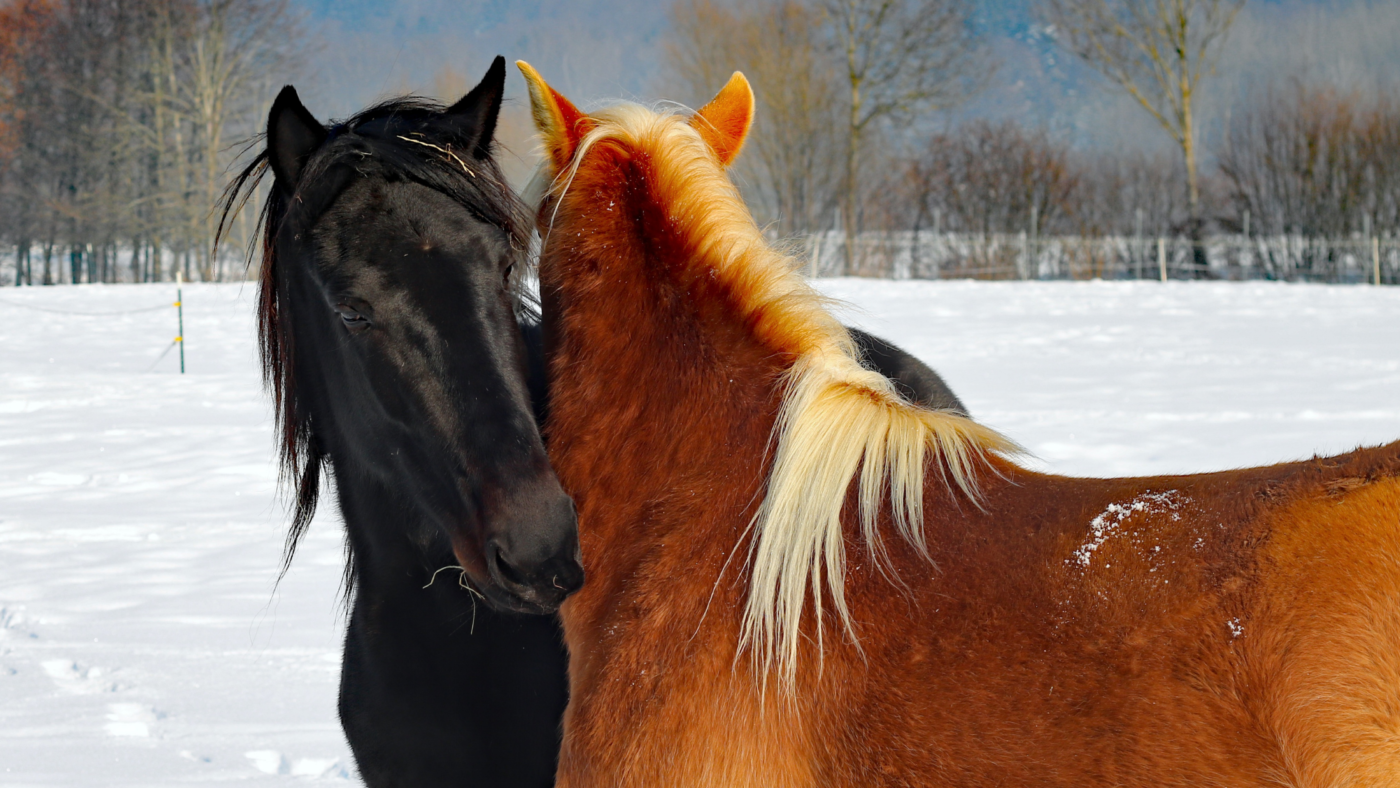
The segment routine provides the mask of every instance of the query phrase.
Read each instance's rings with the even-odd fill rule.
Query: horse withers
[[[741,74],[694,116],[625,104],[585,115],[523,65],[555,184],[537,217],[546,238],[539,265],[551,369],[550,459],[576,503],[589,584],[560,608],[572,664],[559,782],[563,786],[1142,786],[1393,786],[1400,772],[1400,443],[1304,462],[1210,474],[1134,479],[1078,479],[1037,473],[1018,465],[1012,443],[957,413],[914,408],[886,380],[860,367],[851,337],[786,258],[768,246],[724,170],[742,145],[754,108]]]
[[[548,614],[583,583],[574,510],[550,467],[533,414],[518,316],[524,305],[519,284],[530,227],[490,153],[504,84],[504,61],[498,57],[480,84],[450,108],[411,99],[378,105],[328,129],[308,112],[290,86],[277,97],[268,117],[266,148],[230,188],[225,215],[267,169],[275,176],[264,208],[258,317],[263,370],[276,402],[283,470],[296,487],[295,513],[285,555],[288,562],[316,507],[322,473],[331,472],[347,535],[346,589],[352,600],[339,698],[342,722],[362,775],[369,786],[548,785],[553,781],[566,663],[554,620]]]

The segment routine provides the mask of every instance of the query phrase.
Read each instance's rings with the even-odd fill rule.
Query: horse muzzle
[[[576,546],[566,555],[553,556],[543,561],[522,561],[511,558],[494,539],[486,548],[486,561],[488,573],[495,587],[509,594],[518,605],[510,605],[519,612],[547,614],[555,612],[567,597],[583,586],[584,572]]]
[[[556,484],[516,498],[513,505],[500,507],[489,513],[483,540],[469,544],[464,540],[454,539],[454,550],[463,567],[467,567],[481,593],[496,608],[520,613],[547,614],[555,612],[565,599],[583,585],[584,575],[579,548],[577,518],[572,501]]]

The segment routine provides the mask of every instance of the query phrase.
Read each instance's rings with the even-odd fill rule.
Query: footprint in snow
[[[91,670],[74,661],[65,659],[56,659],[42,662],[41,666],[44,671],[60,688],[70,692],[80,692],[84,691],[84,686]]]
[[[7,635],[26,635],[31,638],[37,638],[37,634],[25,625],[32,623],[25,615],[23,606],[0,606],[0,637]]]
[[[338,759],[303,758],[295,761],[292,765],[290,773],[295,776],[301,776],[317,778],[335,778],[348,779],[350,776],[349,772]]]
[[[132,737],[147,738],[151,736],[154,724],[165,715],[152,707],[137,703],[116,703],[108,705],[107,721],[105,728],[108,735],[116,737]]]
[[[266,774],[290,774],[290,764],[281,752],[273,750],[246,751],[245,756],[251,761],[254,768]]]
[[[44,671],[63,691],[74,694],[86,694],[102,692],[115,692],[124,688],[121,684],[107,679],[108,672],[100,667],[89,667],[68,659],[42,661],[41,666]]]
[[[254,768],[263,773],[273,775],[286,775],[317,778],[349,778],[349,772],[338,759],[301,758],[291,762],[282,752],[275,750],[258,750],[245,753],[246,757],[251,761]]]

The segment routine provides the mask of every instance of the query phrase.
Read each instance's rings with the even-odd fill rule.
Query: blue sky
[[[343,115],[384,96],[407,91],[431,93],[468,89],[496,54],[532,61],[555,86],[582,102],[612,98],[697,100],[704,97],[657,96],[660,49],[668,25],[665,0],[396,0],[292,0],[305,13],[316,50],[298,81],[309,104],[323,116]],[[1400,70],[1400,2],[1376,0],[1251,0],[1232,32],[1230,44],[1203,108],[1205,132],[1229,113],[1230,106],[1268,79],[1296,73],[1323,79],[1360,81],[1393,80]],[[1158,147],[1169,143],[1142,111],[1077,62],[1057,51],[1033,21],[1033,0],[998,0],[978,5],[975,23],[988,33],[1001,66],[989,90],[955,115],[927,119],[930,126],[970,115],[1018,118],[1068,136],[1078,144]],[[512,68],[508,92],[518,103],[524,87]]]

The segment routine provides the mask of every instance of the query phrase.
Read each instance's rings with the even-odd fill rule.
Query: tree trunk
[[[1209,279],[1209,265],[1203,240],[1204,223],[1200,207],[1196,143],[1194,131],[1193,100],[1193,86],[1190,81],[1188,64],[1182,63],[1181,91],[1182,99],[1182,118],[1181,141],[1188,188],[1188,228],[1191,244],[1192,270],[1189,276],[1194,279]]]
[[[1184,122],[1183,126],[1182,145],[1188,185],[1188,202],[1190,217],[1195,220],[1200,218],[1199,190],[1197,172],[1197,159],[1193,121],[1192,102],[1191,92],[1188,88],[1183,99],[1183,114]]]
[[[842,274],[851,275],[856,269],[856,248],[859,225],[857,218],[858,190],[857,153],[859,133],[853,125],[851,131],[846,160],[846,193],[845,206],[842,217],[843,229],[845,239],[844,250],[845,269]]]
[[[847,21],[848,29],[846,44],[847,74],[851,89],[845,169],[845,204],[842,217],[844,240],[845,275],[850,275],[855,267],[855,253],[859,223],[856,214],[858,198],[858,176],[857,159],[860,140],[861,90],[861,74],[857,66],[857,51],[855,21],[855,9],[850,7]]]

